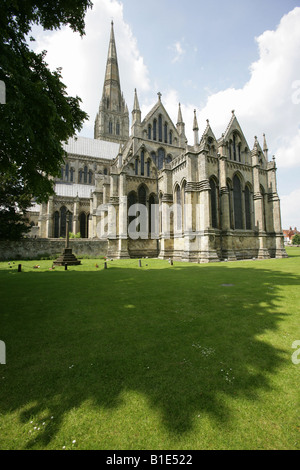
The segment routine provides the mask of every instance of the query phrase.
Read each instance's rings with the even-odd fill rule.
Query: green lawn
[[[0,323],[0,339],[6,343],[6,364],[0,365],[0,449],[153,449],[157,450],[228,449],[299,449],[300,425],[299,392],[300,364],[292,363],[293,342],[300,339],[299,315],[300,309],[300,248],[289,248],[289,259],[197,265],[177,262],[172,266],[167,261],[144,259],[140,268],[137,260],[108,261],[108,269],[103,269],[104,260],[82,260],[82,266],[51,269],[52,261],[14,261],[0,263],[1,308]],[[22,264],[22,273],[17,272],[18,264]]]

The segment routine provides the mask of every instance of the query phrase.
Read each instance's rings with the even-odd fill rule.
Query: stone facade
[[[56,196],[50,199],[48,204],[33,208],[32,218],[33,230],[38,231],[38,236],[48,238],[65,237],[66,210],[71,211],[71,224],[74,233],[80,232],[82,237],[106,240],[109,257],[121,258],[149,256],[199,262],[253,258],[285,257],[279,199],[277,191],[275,158],[269,160],[265,135],[262,148],[256,136],[251,150],[233,110],[226,129],[220,138],[216,138],[208,120],[204,134],[200,136],[195,110],[193,124],[194,142],[189,146],[185,132],[185,125],[179,103],[177,123],[173,123],[164,106],[159,92],[157,102],[150,112],[142,119],[137,93],[135,89],[130,136],[128,110],[121,91],[114,33],[112,25],[103,94],[95,121],[95,139],[71,138],[66,146],[67,156],[61,179],[56,182]]]

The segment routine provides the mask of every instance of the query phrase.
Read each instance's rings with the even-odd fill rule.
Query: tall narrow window
[[[214,228],[218,228],[218,209],[217,190],[217,186],[215,181],[212,177],[210,180],[211,196],[211,219],[212,227]]]
[[[135,162],[135,175],[138,175],[138,160],[136,157]]]
[[[67,209],[64,205],[60,210],[60,235],[61,237],[65,237],[66,235],[66,217]]]
[[[147,160],[147,177],[150,177],[150,162],[151,161]]]
[[[74,170],[75,172],[74,168],[71,168],[70,171],[70,181],[73,182],[74,180]]]
[[[79,218],[80,232],[81,238],[86,238],[86,214],[83,212],[81,212],[80,216],[79,214]]]
[[[236,136],[237,135],[233,134],[233,153],[234,161],[238,160],[237,159],[236,150]]]
[[[92,184],[92,178],[93,174],[91,170],[90,170],[88,174],[88,180],[89,184]]]
[[[231,187],[229,183],[227,183],[228,194],[229,208],[230,227],[232,229],[234,229],[233,219],[232,204],[232,192]]]
[[[153,140],[157,140],[157,121],[156,118],[153,122]]]
[[[162,117],[163,116],[159,115],[158,122],[158,128],[159,138],[159,142],[162,142]]]
[[[84,168],[84,183],[87,183],[88,173],[88,169],[86,165]]]
[[[67,162],[65,169],[65,178],[67,182],[69,179],[69,165]]]
[[[112,134],[113,132],[113,126],[112,121],[109,121],[109,134]]]
[[[116,127],[116,135],[118,135],[119,137],[120,133],[120,124],[121,123],[117,122]]]
[[[83,172],[80,168],[79,173],[79,183],[82,183],[83,181]]]
[[[168,126],[166,122],[164,125],[164,142],[167,143],[168,143]]]
[[[242,206],[242,197],[241,184],[240,180],[236,174],[233,179],[233,192],[234,214],[234,223],[235,229],[243,229],[243,225]]]
[[[158,168],[160,171],[163,167],[163,165],[165,157],[165,153],[164,149],[160,148],[158,151]]]
[[[169,144],[172,145],[173,138],[173,134],[171,130],[169,133]]]
[[[129,212],[129,208],[135,204],[137,203],[137,197],[135,192],[132,192],[128,194],[127,202],[128,210]],[[135,218],[134,214],[133,216],[128,216],[128,226]]]
[[[144,158],[144,150],[142,150],[141,153],[141,175],[144,176],[144,163],[145,165]]]
[[[157,160],[155,152],[151,152],[151,157],[155,165],[157,165]]]
[[[57,210],[54,214],[54,238],[59,238],[59,213]]]
[[[148,125],[148,139],[151,140],[151,125]]]
[[[177,231],[181,230],[182,226],[182,214],[181,197],[181,193],[179,185],[177,185],[175,191],[176,209],[176,229]]]
[[[246,228],[247,230],[251,230],[251,206],[250,191],[248,186],[246,186],[245,191],[245,208],[246,224]]]

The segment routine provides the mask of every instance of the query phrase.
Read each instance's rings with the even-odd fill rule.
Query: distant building
[[[55,195],[49,199],[48,203],[33,207],[31,219],[35,236],[46,238],[57,238],[66,236],[66,210],[71,212],[70,222],[71,232],[80,233],[82,238],[101,238],[107,241],[107,252],[109,256],[119,258],[147,256],[201,262],[253,258],[286,257],[281,222],[280,202],[277,190],[275,158],[269,161],[267,143],[264,135],[262,148],[255,136],[253,149],[249,146],[233,110],[228,126],[220,138],[216,138],[208,120],[204,134],[200,136],[195,110],[193,124],[194,142],[189,146],[185,133],[185,125],[179,103],[177,123],[173,123],[162,102],[162,96],[158,92],[158,100],[146,117],[142,118],[136,89],[132,113],[131,134],[129,130],[129,113],[121,89],[114,32],[112,23],[103,92],[94,127],[94,139],[79,137],[71,138],[65,146],[67,157],[61,171],[61,178],[55,181]]]
[[[294,235],[299,234],[300,234],[296,227],[293,230],[291,226],[288,230],[283,230],[284,240],[285,244],[290,244],[292,243],[292,239]]]

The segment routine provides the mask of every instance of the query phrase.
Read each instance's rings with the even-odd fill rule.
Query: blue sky
[[[281,200],[283,227],[296,226],[300,229],[300,96],[300,1],[284,0],[180,0],[93,0],[94,8],[86,14],[86,36],[82,39],[68,28],[53,32],[44,32],[39,28],[34,28],[33,35],[36,39],[35,50],[48,50],[47,58],[50,68],[62,67],[63,79],[71,95],[79,95],[82,99],[82,105],[91,118],[84,126],[81,135],[93,138],[93,126],[102,93],[111,22],[113,18],[117,48],[122,90],[130,112],[133,105],[134,91],[136,87],[143,117],[157,101],[157,93],[162,92],[162,100],[171,118],[176,124],[178,105],[180,101],[186,126],[186,134],[191,144],[193,140],[192,133],[193,112],[196,108],[200,132],[204,129],[208,118],[217,139],[226,128],[233,108],[251,149],[256,135],[262,144],[262,134],[266,133],[270,159],[275,153],[278,170],[278,189]]]

